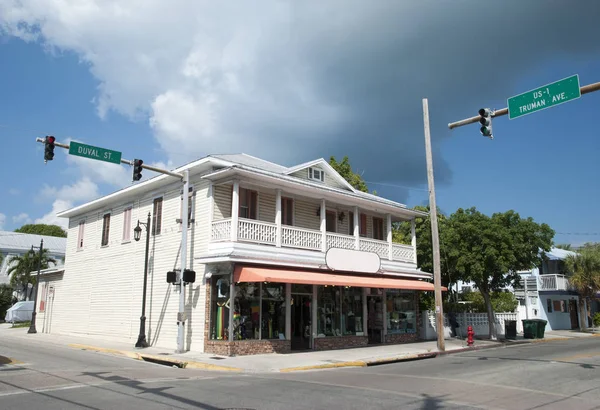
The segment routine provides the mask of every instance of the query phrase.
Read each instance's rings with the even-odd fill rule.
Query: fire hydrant
[[[473,328],[470,324],[467,328],[467,345],[470,347],[472,347],[474,343],[473,337],[475,333],[473,330]]]

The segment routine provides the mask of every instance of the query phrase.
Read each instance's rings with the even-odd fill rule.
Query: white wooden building
[[[185,287],[187,320],[185,326],[186,349],[230,355],[302,349],[327,349],[376,343],[394,343],[417,340],[419,335],[417,291],[432,291],[431,274],[416,269],[416,239],[414,235],[414,218],[424,214],[392,201],[355,190],[323,159],[289,168],[243,154],[209,156],[173,170],[178,173],[189,169],[190,177],[187,266],[197,273],[196,282]],[[180,267],[181,219],[183,193],[181,181],[171,176],[161,175],[58,214],[69,219],[65,269],[61,279],[52,284],[53,295],[51,323],[45,326],[53,332],[94,335],[134,343],[137,339],[141,312],[145,241],[145,230],[139,242],[134,241],[134,227],[151,215],[151,230],[147,306],[147,338],[151,345],[176,349],[179,286],[166,283],[166,273]],[[350,257],[370,258],[375,254],[380,263],[378,272],[332,272],[325,258],[331,248],[345,249]],[[413,221],[412,244],[392,243],[392,222]]]

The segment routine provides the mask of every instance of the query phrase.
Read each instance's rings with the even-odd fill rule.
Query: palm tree
[[[28,290],[29,284],[35,285],[36,279],[35,277],[31,276],[31,272],[37,270],[38,264],[38,260],[40,260],[40,254],[32,249],[28,253],[11,258],[10,262],[11,266],[8,270],[11,285],[16,289],[20,286],[22,288],[25,295],[25,300],[29,300],[29,294]],[[40,268],[44,269],[48,268],[50,263],[56,264],[56,260],[48,256],[48,249],[42,249]]]
[[[600,247],[596,246],[585,246],[575,255],[570,255],[566,258],[565,263],[567,270],[571,273],[570,282],[577,290],[580,295],[579,301],[580,305],[580,312],[582,309],[584,299],[587,302],[588,310],[587,314],[589,314],[591,306],[591,301],[595,299],[598,292],[600,292]]]

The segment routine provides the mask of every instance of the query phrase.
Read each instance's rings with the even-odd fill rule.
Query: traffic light
[[[177,273],[174,271],[171,271],[167,272],[167,283],[170,283],[175,284],[177,281]]]
[[[493,139],[492,128],[492,113],[490,109],[486,108],[481,108],[479,111],[480,119],[479,121],[481,125],[480,131],[483,136]]]
[[[45,137],[44,146],[45,144],[44,160],[47,161],[53,160],[54,155],[55,141],[55,137],[51,136],[47,136]]]
[[[190,283],[194,283],[196,278],[196,272],[192,270],[188,269],[185,269],[182,276],[183,282]]]
[[[139,181],[142,177],[142,168],[143,160],[139,159],[134,159],[133,162],[133,181]]]

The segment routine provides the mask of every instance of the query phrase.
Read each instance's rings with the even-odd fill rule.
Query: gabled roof
[[[290,175],[301,170],[306,169],[310,167],[318,166],[324,168],[328,172],[330,176],[342,185],[349,189],[350,191],[355,192],[355,188],[344,179],[325,159],[321,158],[316,160],[315,160],[298,165],[287,169],[285,173],[286,175]]]
[[[280,173],[285,173],[288,169],[287,167],[268,161],[243,153],[237,154],[217,154],[209,155],[209,157],[220,159],[226,161],[248,166],[259,169],[263,169],[271,172]]]
[[[19,233],[7,231],[0,231],[0,252],[5,253],[11,252],[18,253],[24,253],[30,250],[32,246],[39,247],[42,238],[44,241],[43,247],[48,250],[50,254],[64,255],[66,251],[66,238],[32,234]]]

